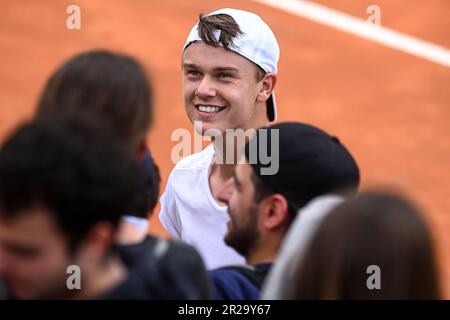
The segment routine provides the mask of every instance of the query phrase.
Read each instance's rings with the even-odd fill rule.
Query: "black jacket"
[[[186,244],[176,241],[148,237],[142,242],[137,244],[116,246],[116,248],[129,271],[126,279],[114,289],[99,299],[175,299],[179,300],[194,299],[211,299],[211,288],[210,281],[203,262],[198,252],[192,247]]]

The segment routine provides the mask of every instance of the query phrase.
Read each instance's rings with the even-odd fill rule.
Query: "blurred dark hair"
[[[139,193],[135,200],[127,211],[127,214],[143,218],[147,218],[149,214],[153,213],[159,199],[160,187],[160,182],[161,180],[159,168],[155,162],[149,150],[146,150],[144,157],[141,162],[140,167],[140,175],[141,185]]]
[[[144,140],[152,121],[152,90],[145,72],[140,64],[131,57],[103,50],[97,50],[79,54],[70,59],[57,69],[55,73],[48,80],[39,100],[37,108],[37,117],[44,116],[55,111],[60,111],[78,113],[82,112],[86,114],[103,118],[109,125],[111,130],[117,138],[127,145],[135,152]]]
[[[437,268],[431,236],[420,214],[407,200],[393,194],[368,192],[350,200],[337,207],[323,220],[297,270],[293,297],[299,299],[439,299]],[[368,290],[367,281],[371,275],[366,269],[373,264],[380,268],[381,289]]]
[[[94,225],[103,220],[117,226],[120,218],[137,194],[139,185],[138,167],[132,155],[105,133],[98,122],[94,122],[91,118],[72,115],[54,114],[20,126],[5,142],[0,152],[0,216],[5,219],[12,219],[20,214],[26,214],[28,209],[41,206],[54,216],[61,229],[67,237],[71,251],[75,249]]]

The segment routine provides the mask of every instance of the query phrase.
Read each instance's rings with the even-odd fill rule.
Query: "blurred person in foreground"
[[[48,79],[41,93],[36,110],[36,118],[44,117],[55,113],[80,114],[89,117],[96,117],[103,122],[114,140],[122,144],[139,163],[141,170],[141,200],[149,202],[147,206],[151,206],[152,200],[148,190],[155,188],[152,183],[157,181],[156,173],[157,167],[153,162],[151,153],[147,146],[147,136],[153,121],[153,91],[147,75],[142,65],[136,60],[130,56],[105,50],[94,50],[77,54],[66,61],[55,70]],[[143,240],[148,232],[148,212],[133,213],[132,209],[142,207],[142,203],[127,209],[121,221],[121,227],[117,236],[120,243],[131,243]]]
[[[114,249],[114,238],[121,215],[138,193],[138,169],[132,157],[107,136],[100,133],[99,123],[90,123],[88,119],[69,117],[55,116],[22,125],[6,140],[0,152],[0,275],[4,280],[12,299],[86,299],[152,297],[153,293],[148,288],[153,286],[153,280],[148,274],[147,269],[155,269],[151,261],[135,267],[133,271],[127,269]],[[67,283],[69,266],[77,266],[80,271],[80,289],[71,290]],[[131,289],[136,282],[142,282],[141,287],[134,287],[135,293]]]
[[[128,265],[133,265],[136,261],[148,259],[149,254],[158,258],[168,286],[174,287],[172,298],[207,299],[210,295],[210,286],[202,259],[194,248],[184,243],[157,238],[148,234],[150,217],[157,203],[160,189],[160,175],[158,167],[147,144],[147,136],[154,120],[153,92],[151,84],[143,67],[137,60],[130,56],[105,50],[95,50],[78,54],[61,65],[49,78],[41,94],[36,111],[36,118],[56,113],[81,114],[101,120],[113,139],[124,146],[140,165],[140,193],[124,212],[116,236],[116,240],[123,258]],[[180,270],[179,265],[185,267]]]
[[[421,214],[411,203],[400,196],[384,192],[366,192],[341,204],[334,209],[322,220],[309,245],[304,256],[295,266],[294,277],[287,283],[282,284],[287,288],[281,299],[440,299],[436,261],[431,235]]]

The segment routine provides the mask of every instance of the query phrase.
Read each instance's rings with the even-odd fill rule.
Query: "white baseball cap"
[[[228,49],[237,53],[251,61],[260,67],[266,72],[278,73],[277,65],[279,60],[279,47],[275,36],[269,26],[257,15],[253,13],[237,9],[225,8],[213,12],[206,15],[207,16],[221,14],[226,14],[232,17],[239,26],[243,34],[240,34],[232,40],[234,45],[230,45]],[[275,121],[277,115],[275,95],[273,91],[267,102],[267,116],[270,121]],[[199,35],[197,23],[192,29],[187,39],[183,48],[183,52],[191,43],[202,40]],[[220,29],[213,34],[216,38],[218,45],[223,46],[219,41],[220,35]]]

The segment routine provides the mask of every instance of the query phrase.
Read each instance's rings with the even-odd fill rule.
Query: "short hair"
[[[305,255],[298,264],[293,298],[305,299],[439,299],[439,294],[436,264],[431,236],[418,210],[406,200],[396,195],[385,193],[370,192],[364,193],[338,206],[324,219],[313,237]],[[367,283],[369,276],[367,268],[372,265],[379,266],[381,273],[381,289],[368,290]]]
[[[233,39],[244,33],[233,17],[227,14],[220,14],[208,15],[200,14],[199,17],[198,30],[200,38],[208,45],[217,46],[220,44],[227,50],[234,46]],[[257,81],[260,82],[266,73],[260,66],[249,60],[256,68],[255,76]],[[214,30],[220,30],[221,32],[218,40],[214,35]]]
[[[235,46],[232,39],[244,34],[240,27],[236,22],[233,17],[227,14],[220,14],[208,15],[200,14],[199,17],[198,29],[199,35],[202,40],[209,45],[215,46],[219,46],[219,43],[221,43],[225,49],[230,49],[231,46]],[[214,30],[220,30],[221,32],[218,40],[214,35]]]
[[[7,139],[0,152],[0,216],[4,218],[13,218],[35,207],[44,207],[54,217],[58,225],[67,237],[70,249],[73,251],[94,225],[102,220],[117,226],[121,216],[133,200],[138,191],[139,183],[138,168],[132,155],[107,135],[102,132],[101,127],[90,119],[73,115],[51,115],[22,125]]]
[[[39,100],[37,108],[37,117],[58,111],[99,115],[109,124],[111,130],[116,137],[135,151],[144,140],[153,118],[152,89],[146,74],[141,65],[132,57],[103,50],[96,50],[79,54],[70,59],[55,71],[48,80]]]

